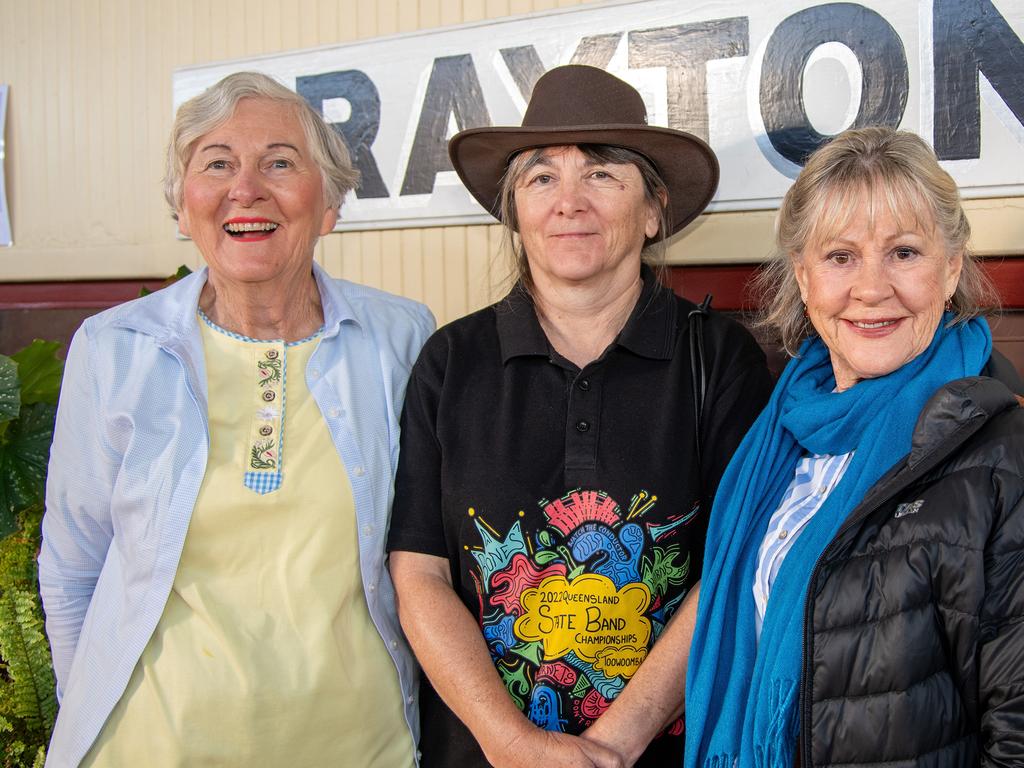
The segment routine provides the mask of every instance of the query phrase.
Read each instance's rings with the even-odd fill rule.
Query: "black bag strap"
[[[707,293],[702,303],[688,313],[691,374],[693,390],[695,436],[696,440],[696,455],[699,473],[701,471],[702,449],[702,416],[707,387],[705,364],[703,320],[709,313],[713,296]]]

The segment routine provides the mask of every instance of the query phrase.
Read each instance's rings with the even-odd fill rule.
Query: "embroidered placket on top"
[[[323,327],[307,338],[292,342],[280,340],[259,340],[224,329],[212,321],[203,311],[199,310],[200,317],[209,327],[232,338],[254,345],[253,416],[251,423],[243,484],[260,495],[275,491],[281,486],[283,466],[283,431],[286,396],[287,364],[286,348],[316,339],[323,331]]]
[[[284,342],[259,342],[255,358],[254,405],[255,416],[250,427],[248,464],[244,477],[244,485],[257,493],[265,494],[278,489],[282,482],[283,419],[287,361]]]

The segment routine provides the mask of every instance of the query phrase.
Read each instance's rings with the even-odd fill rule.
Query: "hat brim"
[[[564,145],[597,144],[626,148],[644,155],[654,164],[668,189],[667,216],[670,236],[681,230],[705,209],[716,191],[719,178],[719,165],[713,152],[704,141],[688,133],[668,128],[631,125],[595,125],[584,128],[512,127],[485,127],[465,130],[453,136],[449,143],[449,154],[454,168],[469,192],[487,211],[500,221],[499,188],[511,156],[525,149]]]

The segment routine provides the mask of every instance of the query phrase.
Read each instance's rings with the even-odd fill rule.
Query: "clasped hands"
[[[602,740],[600,732],[595,729],[596,724],[579,736],[544,730],[527,721],[517,726],[504,743],[487,752],[487,758],[495,768],[535,768],[540,765],[546,768],[628,768],[635,762]]]

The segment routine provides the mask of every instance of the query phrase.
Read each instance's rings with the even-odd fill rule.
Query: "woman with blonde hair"
[[[686,766],[702,768],[805,765],[996,766],[1024,762],[1024,417],[1018,373],[993,348],[988,326],[980,314],[993,303],[985,279],[966,247],[971,231],[955,184],[920,137],[883,127],[847,131],[814,153],[783,201],[778,224],[778,256],[764,280],[768,321],[793,356],[768,405],[742,443],[723,478],[712,515],[687,679]]]

